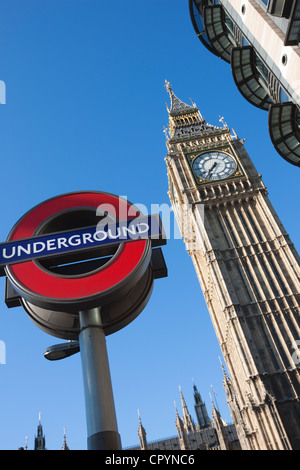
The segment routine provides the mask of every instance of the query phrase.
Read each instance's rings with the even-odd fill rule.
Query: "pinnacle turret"
[[[145,429],[142,424],[140,414],[138,409],[139,426],[138,431],[138,435],[140,442],[140,448],[141,450],[145,450],[148,448]]]
[[[66,441],[66,431],[64,427],[64,436],[62,450],[69,450],[69,448]]]
[[[179,388],[181,400],[183,415],[183,420],[185,429],[187,433],[194,432],[196,431],[194,422],[193,421],[190,414],[189,413],[185,400],[182,393],[181,387],[179,385]]]

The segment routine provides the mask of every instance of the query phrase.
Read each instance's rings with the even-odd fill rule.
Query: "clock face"
[[[200,177],[207,180],[216,180],[223,179],[228,177],[235,171],[236,167],[236,163],[234,159],[229,155],[222,152],[212,151],[199,155],[194,161],[192,167],[195,174]]]

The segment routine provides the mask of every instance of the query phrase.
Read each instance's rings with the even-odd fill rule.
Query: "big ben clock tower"
[[[179,227],[196,271],[230,377],[226,379],[227,398],[243,449],[262,450],[300,449],[300,380],[299,359],[296,348],[300,338],[299,293],[299,257],[268,198],[266,188],[246,151],[242,142],[222,121],[220,128],[207,124],[194,104],[188,105],[177,98],[167,80],[166,88],[170,95],[169,127],[166,131],[168,154],[166,158],[169,184],[169,195]]]

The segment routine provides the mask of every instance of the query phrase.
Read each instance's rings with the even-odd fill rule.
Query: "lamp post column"
[[[88,310],[79,312],[80,322],[80,328],[79,341],[82,366],[85,400],[87,427],[88,434],[87,445],[88,450],[121,450],[121,440],[118,431],[111,379],[106,344],[105,335],[102,325],[100,307]]]

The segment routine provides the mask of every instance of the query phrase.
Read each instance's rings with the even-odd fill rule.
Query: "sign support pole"
[[[88,434],[87,445],[88,450],[121,450],[121,440],[118,431],[109,364],[104,331],[102,327],[100,308],[96,308],[79,312],[80,324],[80,328],[79,341],[82,366],[85,400],[87,427]]]

